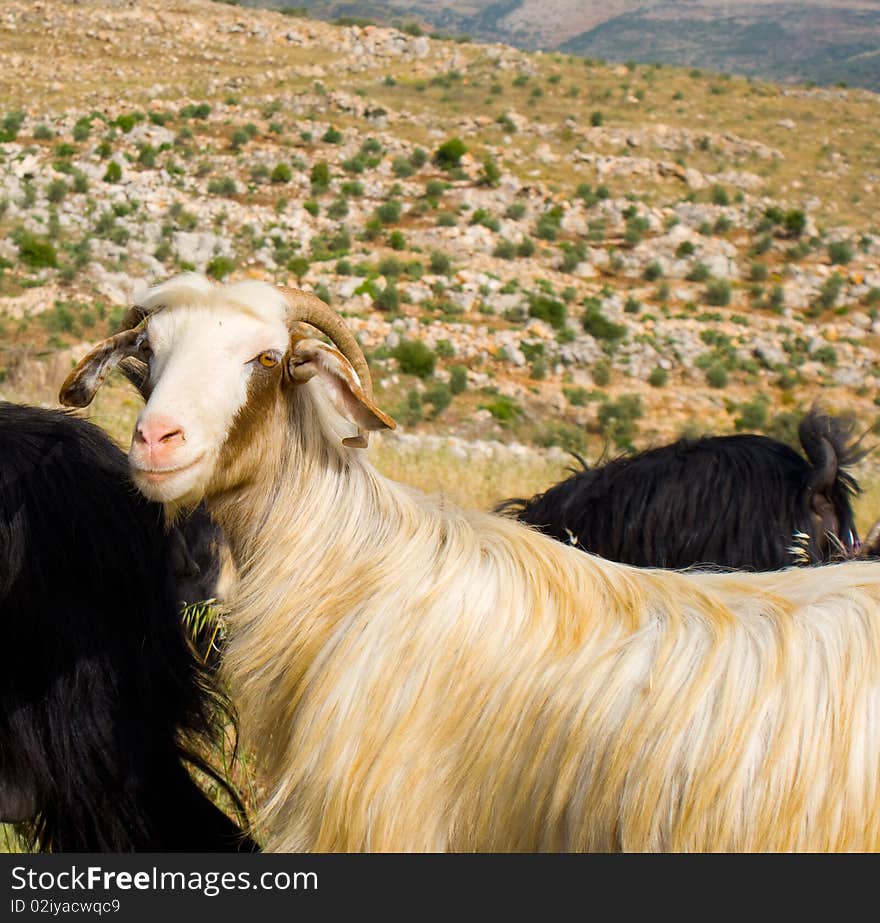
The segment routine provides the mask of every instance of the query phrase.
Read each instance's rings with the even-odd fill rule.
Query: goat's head
[[[230,446],[245,444],[261,421],[272,419],[288,393],[316,377],[325,385],[332,407],[358,431],[341,441],[350,448],[364,448],[368,431],[395,427],[394,421],[373,404],[369,369],[357,342],[340,317],[314,295],[253,281],[219,286],[196,274],[184,274],[152,288],[129,312],[122,331],[99,344],[81,360],[61,387],[60,400],[64,405],[86,407],[110,370],[117,364],[147,400],[135,426],[129,457],[135,483],[151,499],[186,505],[231,486],[228,479],[241,454],[230,457]],[[303,335],[302,324],[308,324],[328,335],[334,346]]]

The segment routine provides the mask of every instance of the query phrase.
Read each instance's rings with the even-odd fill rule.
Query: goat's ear
[[[338,412],[361,430],[370,431],[396,428],[396,422],[375,405],[363,388],[352,366],[339,350],[318,340],[305,338],[292,341],[287,363],[287,370],[294,384],[301,384],[316,376],[323,382]],[[364,447],[366,443],[362,435],[344,440],[344,444],[354,447]]]
[[[60,389],[59,400],[64,406],[85,407],[91,402],[97,390],[111,370],[125,358],[137,354],[140,350],[146,338],[146,331],[142,325],[132,329],[123,331],[101,342],[82,359],[68,376]]]

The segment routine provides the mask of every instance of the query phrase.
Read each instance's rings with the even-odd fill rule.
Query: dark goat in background
[[[859,545],[850,501],[860,488],[846,469],[865,454],[852,439],[852,423],[813,410],[799,424],[799,437],[807,459],[786,444],[761,435],[738,435],[685,439],[629,457],[619,457],[597,468],[583,470],[530,499],[507,500],[496,509],[532,525],[551,536],[608,559],[639,566],[678,568],[704,564],[737,569],[774,570],[807,560],[811,565],[854,554]]]
[[[180,617],[171,565],[173,549],[164,529],[162,508],[144,499],[130,484],[125,456],[97,427],[59,412],[0,403],[0,629],[5,645],[0,681],[0,820],[15,823],[28,848],[56,851],[234,851],[255,849],[255,844],[196,786],[186,766],[206,772],[240,809],[238,796],[196,752],[215,741],[228,717],[227,703],[187,642]]]

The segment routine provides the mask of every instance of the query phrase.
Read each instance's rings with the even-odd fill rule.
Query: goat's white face
[[[395,422],[377,407],[348,359],[337,348],[299,334],[290,336],[291,299],[310,299],[314,302],[304,316],[342,339],[365,375],[370,374],[356,344],[338,317],[314,297],[253,281],[219,287],[194,274],[184,274],[152,288],[137,307],[146,320],[103,341],[84,357],[62,385],[60,399],[67,406],[86,407],[111,369],[122,362],[127,375],[137,383],[147,403],[135,426],[129,457],[135,483],[147,497],[162,502],[188,506],[202,498],[212,484],[218,491],[230,488],[227,468],[253,433],[253,421],[262,419],[285,388],[297,388],[316,376],[323,382],[329,402],[344,419],[358,428],[358,435],[341,439],[347,447],[364,447],[363,432],[393,427]]]
[[[147,323],[146,359],[149,364],[149,378],[145,387],[146,404],[137,420],[129,455],[134,481],[145,495],[161,502],[185,502],[202,496],[236,418],[247,402],[251,391],[256,384],[268,384],[266,378],[280,379],[280,366],[288,346],[289,334],[283,319],[260,318],[234,309],[190,307],[161,310],[150,317]]]

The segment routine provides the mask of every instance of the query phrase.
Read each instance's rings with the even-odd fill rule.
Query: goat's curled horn
[[[365,357],[357,341],[340,316],[315,295],[301,290],[280,286],[279,289],[285,297],[289,306],[288,325],[298,322],[306,323],[327,335],[342,354],[352,365],[363,389],[369,398],[373,397],[371,374]],[[351,447],[366,447],[368,438],[365,432],[359,428],[358,436],[343,440],[344,444]]]

